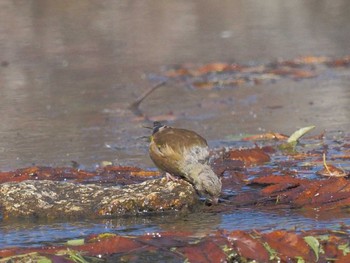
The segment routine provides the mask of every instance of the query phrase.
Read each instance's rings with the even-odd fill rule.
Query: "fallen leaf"
[[[263,149],[259,148],[255,148],[251,149],[245,149],[231,150],[225,153],[224,159],[237,160],[243,161],[246,166],[258,164],[265,163],[270,161],[270,156],[266,153],[265,153]]]
[[[218,63],[213,63],[204,65],[199,67],[194,71],[192,71],[192,74],[196,76],[206,74],[212,72],[221,72],[226,70],[231,69],[229,64],[225,63],[224,63],[216,62]]]
[[[345,56],[345,57],[338,59],[328,61],[326,64],[331,67],[346,67],[350,65],[350,56]]]
[[[304,239],[307,244],[311,247],[314,252],[316,257],[316,261],[320,260],[319,259],[319,255],[321,251],[320,248],[320,244],[318,240],[313,236],[305,236]]]
[[[326,161],[325,152],[323,155],[323,163],[324,167],[323,169],[316,172],[316,174],[323,176],[332,177],[345,177],[349,175],[350,174],[342,169],[338,168],[333,165],[329,164],[326,163]]]
[[[237,230],[239,231],[235,231],[231,232],[228,238],[235,250],[243,257],[252,260],[257,260],[257,262],[268,262],[270,257],[268,252],[263,245],[259,239],[257,238],[252,237],[252,235],[246,232]]]
[[[295,258],[298,256],[300,256],[308,262],[315,262],[315,258],[314,255],[310,254],[310,248],[305,241],[301,236],[294,233],[289,232],[281,230],[282,231],[276,231],[269,233],[263,235],[262,239],[267,242],[270,247],[276,251],[278,255],[282,260],[283,262],[287,262],[289,258]]]
[[[252,141],[259,140],[287,140],[288,138],[288,136],[283,134],[270,132],[270,133],[261,134],[250,136],[242,139],[248,141],[254,140]]]
[[[336,167],[330,164],[327,164],[327,168],[324,167],[324,168],[316,172],[316,174],[323,176],[330,177],[345,177],[349,175],[350,174],[342,169]]]
[[[295,60],[296,63],[305,64],[320,64],[325,63],[329,61],[329,58],[324,56],[318,56],[320,57],[314,56],[303,56],[296,59]]]
[[[287,143],[291,143],[296,142],[303,136],[308,133],[316,127],[314,126],[307,126],[309,127],[304,127],[296,131],[288,138]]]
[[[294,70],[291,75],[292,75],[292,77],[296,80],[308,78],[313,78],[317,76],[317,73],[313,71],[309,70]]]

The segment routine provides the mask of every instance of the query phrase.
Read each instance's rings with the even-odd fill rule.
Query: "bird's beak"
[[[218,204],[219,200],[219,198],[215,197],[217,198],[212,198],[211,200],[213,205],[214,205]]]
[[[215,197],[216,198],[212,197],[214,198],[207,198],[205,202],[206,204],[210,206],[213,205],[217,205],[219,201],[219,198]]]

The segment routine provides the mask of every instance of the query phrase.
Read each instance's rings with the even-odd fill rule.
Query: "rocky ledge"
[[[62,218],[119,216],[124,215],[134,215],[142,213],[170,211],[173,210],[181,210],[189,208],[199,201],[194,189],[190,184],[183,180],[173,181],[168,181],[164,178],[161,179],[148,180],[142,183],[128,185],[123,187],[111,186],[103,186],[96,184],[83,184],[68,182],[45,180],[28,180],[20,182],[11,182],[0,184],[0,206],[3,219],[17,217]]]

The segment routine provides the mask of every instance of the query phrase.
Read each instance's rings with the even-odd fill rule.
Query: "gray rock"
[[[164,178],[161,179],[151,180],[138,184],[134,184],[123,187],[110,186],[106,187],[94,184],[88,184],[88,185],[45,180],[30,180],[17,183],[13,182],[0,184],[0,204],[2,218],[25,217],[52,218],[97,217],[128,215],[134,215],[142,213],[157,212],[186,209],[195,205],[198,201],[198,197],[192,185],[183,180],[173,181],[168,181]]]

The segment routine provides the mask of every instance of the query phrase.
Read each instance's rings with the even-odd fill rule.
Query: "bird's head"
[[[221,180],[218,177],[213,171],[209,165],[205,164],[196,164],[191,170],[189,174],[189,176],[193,181],[193,183],[196,189],[200,195],[206,198],[209,202],[213,204],[217,204],[218,203],[218,199],[220,195],[222,186]]]
[[[156,121],[154,122],[153,123],[153,129],[152,134],[158,133],[157,132],[162,130],[163,129],[167,127],[167,126],[161,123],[161,122]]]

